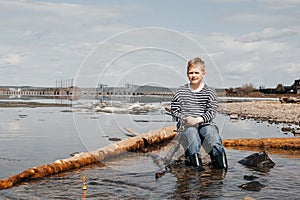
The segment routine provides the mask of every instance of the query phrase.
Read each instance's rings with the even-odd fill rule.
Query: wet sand
[[[287,123],[299,125],[300,123],[300,103],[283,103],[275,101],[253,101],[251,102],[242,102],[220,103],[219,106],[219,111],[224,114],[232,115],[237,115],[237,117],[241,119],[246,118],[251,118],[259,120],[267,121],[271,123]]]

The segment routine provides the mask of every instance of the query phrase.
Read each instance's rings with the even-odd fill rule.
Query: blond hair
[[[199,69],[203,72],[205,72],[205,66],[204,62],[201,58],[197,57],[192,59],[188,62],[187,67],[187,73],[191,67],[196,67],[201,68]]]

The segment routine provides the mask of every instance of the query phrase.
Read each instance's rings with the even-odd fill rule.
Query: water
[[[175,169],[156,180],[153,174],[159,169],[148,154],[136,153],[129,153],[119,158],[107,162],[103,165],[94,165],[33,181],[24,183],[9,189],[0,191],[0,199],[200,199],[241,199],[245,196],[250,196],[259,199],[297,199],[300,186],[299,182],[300,176],[298,172],[300,167],[299,158],[282,155],[270,155],[277,165],[268,172],[260,172],[240,165],[236,162],[254,152],[226,149],[230,168],[225,175],[217,170],[208,169],[200,174],[188,168]],[[0,108],[0,115],[1,119],[0,126],[0,179],[19,173],[28,168],[52,162],[56,160],[69,157],[69,153],[94,150],[111,143],[107,138],[112,137],[126,138],[124,127],[129,127],[141,133],[165,126],[174,125],[169,116],[163,115],[158,112],[150,114],[138,115],[97,113],[84,110],[73,112],[60,112],[70,108]],[[219,114],[217,121],[224,139],[232,138],[281,137],[294,137],[290,133],[286,135],[280,131],[281,125],[262,123],[251,120],[245,120],[231,123],[228,117]],[[266,186],[260,191],[255,192],[243,190],[237,186],[249,182],[243,179],[244,175],[255,175],[260,178],[256,179]],[[87,176],[88,191],[82,190],[82,176]],[[137,120],[148,120],[148,122],[137,122]]]

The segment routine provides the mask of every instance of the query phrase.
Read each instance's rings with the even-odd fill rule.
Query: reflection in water
[[[10,121],[5,123],[6,128],[5,126],[5,128],[1,128],[1,129],[5,129],[9,131],[10,132],[17,132],[21,131],[21,124],[19,120],[14,120],[16,121]]]
[[[300,158],[300,151],[296,149],[297,150],[288,149],[290,150],[281,149],[277,149],[273,148],[275,149],[268,149],[268,153],[271,154],[276,154],[281,155],[285,157],[294,158]],[[232,149],[236,150],[245,151],[260,152],[264,150],[264,148],[256,147],[238,146],[234,146],[236,147],[225,147],[228,149]]]
[[[87,192],[87,190],[83,190],[82,199],[82,200],[86,200]]]
[[[223,181],[226,175],[226,170],[215,169],[205,166],[205,171],[200,172],[194,167],[187,167],[183,165],[178,168],[173,168],[169,171],[177,178],[176,182],[176,186],[173,198],[178,199],[187,199],[212,198],[217,198],[222,196]]]

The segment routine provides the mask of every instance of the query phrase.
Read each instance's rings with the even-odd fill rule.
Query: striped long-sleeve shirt
[[[203,87],[200,91],[191,91],[189,83],[178,88],[173,97],[172,96],[171,108],[172,114],[177,117],[177,122],[179,117],[186,117],[190,116],[195,117],[203,117],[204,121],[204,124],[212,123],[216,115],[218,104],[216,93],[215,89],[208,87],[205,83]]]

